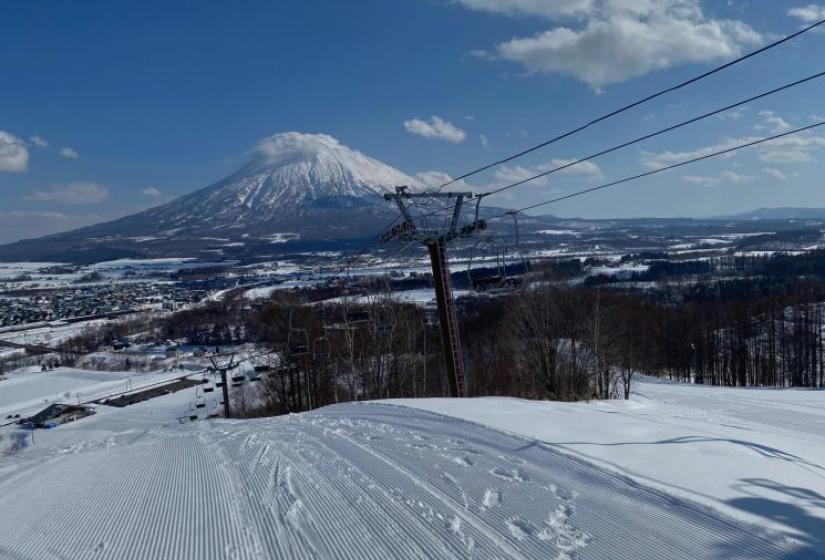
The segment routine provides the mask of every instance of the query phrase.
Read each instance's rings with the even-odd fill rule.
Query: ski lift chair
[[[389,316],[385,313],[378,313],[374,316],[373,327],[373,331],[375,335],[382,335],[391,334],[394,329],[394,325],[391,319],[391,311]]]
[[[486,237],[478,242],[474,247],[467,266],[467,274],[470,285],[475,292],[485,292],[496,289],[501,287],[502,283],[505,279],[506,273],[502,266],[502,259],[507,255],[499,248],[494,246],[495,244],[491,237]],[[472,261],[480,254],[495,255],[495,267],[492,271],[486,266],[481,269],[480,274],[472,275]],[[479,249],[482,243],[486,244],[485,248]]]
[[[329,358],[331,354],[331,345],[329,341],[326,337],[318,337],[313,343],[313,360],[325,360]]]
[[[514,222],[515,242],[513,249],[515,250],[513,268],[519,269],[515,276],[508,276],[508,287],[514,288],[524,288],[526,285],[525,276],[529,270],[530,266],[529,262],[526,257],[520,238],[520,229],[518,219],[518,211],[512,211],[507,213],[512,217]],[[506,264],[505,266],[505,277],[506,275]],[[519,262],[515,262],[517,258]]]
[[[304,356],[309,354],[309,341],[306,329],[290,329],[287,344],[289,352],[292,356]]]

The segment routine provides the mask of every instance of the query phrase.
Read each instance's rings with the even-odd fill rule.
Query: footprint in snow
[[[551,483],[547,485],[547,489],[551,491],[554,495],[557,498],[564,501],[573,501],[578,497],[579,493],[575,491],[559,487],[555,484]]]
[[[520,541],[524,540],[533,534],[534,528],[526,521],[518,517],[507,518],[505,523],[509,531],[514,538]]]
[[[452,461],[462,466],[473,466],[474,462],[469,458],[465,456],[456,456],[458,457],[453,457]]]
[[[536,535],[539,540],[552,542],[559,550],[562,558],[577,558],[577,552],[588,545],[591,540],[591,536],[571,524],[570,519],[573,514],[573,510],[570,506],[564,505],[559,505],[556,510],[549,515],[545,523],[545,527]]]
[[[495,507],[501,503],[501,493],[497,490],[489,488],[485,490],[482,500],[482,510],[486,510]]]
[[[490,472],[496,476],[503,479],[510,481],[519,482],[524,482],[530,479],[527,476],[517,469],[506,470],[500,467],[494,467]]]

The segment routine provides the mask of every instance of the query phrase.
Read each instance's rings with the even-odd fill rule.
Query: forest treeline
[[[498,395],[561,400],[627,397],[634,374],[639,372],[682,381],[729,386],[820,387],[825,383],[825,346],[823,336],[823,283],[812,281],[727,280],[678,287],[678,293],[643,293],[549,284],[541,288],[514,292],[502,298],[466,298],[458,301],[469,395]],[[340,401],[400,397],[446,396],[448,392],[437,324],[427,309],[395,300],[390,290],[371,297],[310,305],[286,291],[255,310],[242,301],[216,303],[205,309],[178,314],[164,322],[162,336],[172,339],[185,338],[207,345],[257,342],[272,351],[257,364],[265,371],[266,413],[293,412]]]

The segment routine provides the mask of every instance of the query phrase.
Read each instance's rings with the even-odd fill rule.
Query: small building
[[[81,418],[95,414],[95,409],[89,406],[58,403],[53,403],[43,410],[36,414],[24,420],[22,424],[35,428],[52,428],[62,424],[69,423]]]

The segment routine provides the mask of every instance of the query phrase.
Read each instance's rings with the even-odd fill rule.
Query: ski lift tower
[[[452,397],[466,397],[466,384],[463,357],[446,250],[448,242],[454,239],[468,237],[479,231],[486,229],[486,222],[479,218],[479,206],[481,199],[477,199],[475,214],[475,219],[470,223],[460,227],[461,212],[465,201],[474,197],[471,192],[410,192],[407,186],[398,186],[395,193],[385,193],[385,200],[395,202],[402,215],[404,222],[381,234],[380,239],[381,244],[385,244],[395,239],[412,243],[418,242],[426,245],[430,257],[435,287],[438,312],[447,374]],[[417,227],[408,206],[414,199],[443,199],[454,201],[452,217],[446,227],[431,229]]]
[[[224,413],[225,418],[231,418],[231,409],[230,404],[227,372],[233,369],[235,365],[235,354],[232,353],[228,362],[222,365],[219,364],[215,358],[209,358],[212,365],[211,372],[218,372],[221,376],[221,382]]]

